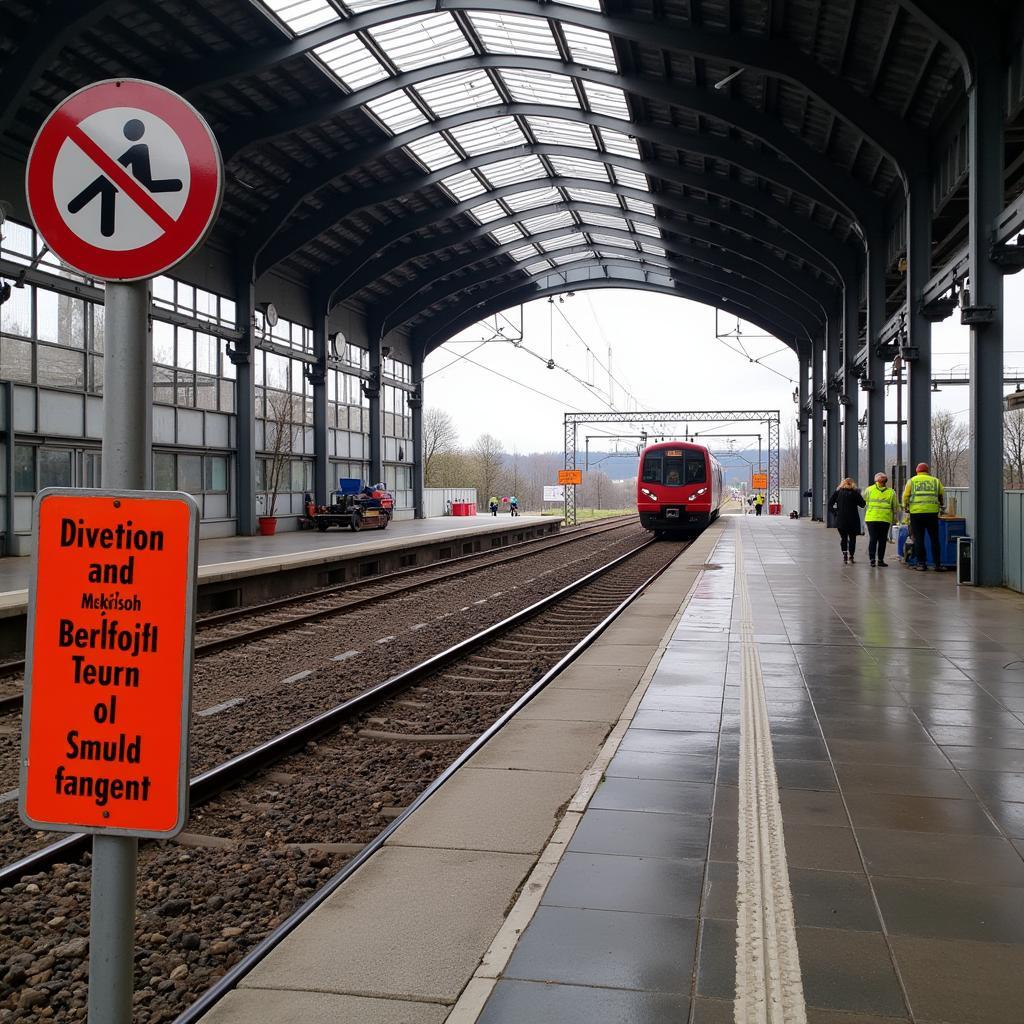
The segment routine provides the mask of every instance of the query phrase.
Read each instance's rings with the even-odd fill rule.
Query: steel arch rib
[[[401,3],[389,4],[313,30],[279,44],[252,50],[243,58],[223,58],[198,62],[181,77],[178,88],[193,91],[281,63],[354,33],[418,15],[448,11],[486,11],[533,16],[592,29],[614,37],[663,50],[734,63],[783,79],[810,92],[833,113],[848,121],[892,159],[903,175],[917,168],[926,153],[925,140],[902,120],[880,109],[869,97],[863,96],[832,75],[788,41],[738,33],[713,31],[692,27],[682,28],[549,2],[540,6],[533,0],[407,0]]]

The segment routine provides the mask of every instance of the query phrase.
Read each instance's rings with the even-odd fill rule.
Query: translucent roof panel
[[[552,262],[559,266],[581,260],[592,259],[595,253],[589,252],[583,252],[581,253],[569,253],[556,256],[552,258]]]
[[[306,32],[332,21],[339,20],[338,11],[326,0],[263,0],[264,6],[271,12],[296,35]]]
[[[610,39],[605,33],[569,24],[563,24],[562,29],[574,61],[587,66],[612,71],[618,70]]]
[[[469,18],[487,52],[495,54],[508,54],[534,56],[559,59],[560,55],[548,22],[544,18],[511,14],[484,12],[471,12]]]
[[[615,179],[620,183],[641,190],[646,190],[648,186],[647,180],[645,175],[637,171],[615,165],[613,168]]]
[[[515,260],[520,261],[534,258],[540,254],[536,246],[532,245],[526,245],[513,250],[508,254]]]
[[[370,34],[399,69],[405,71],[472,54],[472,49],[452,15],[447,13],[434,13],[421,16],[401,19],[370,30]]]
[[[445,76],[418,85],[415,90],[437,116],[441,117],[482,107],[496,105],[501,102],[501,97],[484,71],[475,70],[458,74]]]
[[[501,244],[512,242],[523,238],[523,232],[515,225],[506,225],[491,231],[491,237]]]
[[[550,264],[546,260],[541,262],[531,263],[526,265],[525,270],[531,274],[538,274],[547,272],[551,269]]]
[[[598,254],[603,258],[612,259],[622,259],[640,261],[641,255],[634,250],[632,252],[624,249],[616,250],[601,249]]]
[[[402,90],[398,90],[377,99],[369,101],[366,106],[392,133],[399,134],[411,128],[428,123],[427,119],[422,112]]]
[[[472,207],[471,214],[479,223],[487,223],[507,216],[506,212],[498,202],[491,201]]]
[[[562,236],[543,243],[542,250],[546,252],[570,246],[583,245],[587,244],[584,236],[580,233],[574,233]]]
[[[574,226],[575,223],[571,213],[566,211],[548,214],[528,219],[522,222],[522,226],[529,232],[533,234],[550,230],[557,228]]]
[[[600,0],[561,0],[569,5],[593,11],[601,11],[601,5]]]
[[[389,73],[374,55],[356,35],[348,35],[337,41],[314,50],[314,53],[324,64],[345,86],[354,91],[389,77]]]
[[[609,152],[634,158],[639,159],[640,155],[638,146],[635,140],[626,134],[608,129],[600,128],[599,133],[605,149]]]
[[[661,247],[648,243],[641,243],[641,249],[646,253],[661,256],[665,256],[665,250]]]
[[[436,170],[457,163],[462,157],[448,144],[440,134],[435,134],[408,144],[406,148],[414,153],[417,158],[430,170]]]
[[[633,222],[633,229],[638,233],[653,237],[660,237],[660,232],[656,227],[643,223]]]
[[[566,190],[572,199],[583,202],[593,203],[610,206],[618,206],[618,201],[616,195],[610,192],[588,189],[570,188]]]
[[[345,6],[354,14],[389,6],[400,1],[398,0],[345,0]]]
[[[501,117],[477,121],[451,129],[450,134],[468,155],[472,156],[525,144],[527,140],[515,120],[510,117]]]
[[[570,121],[565,119],[529,116],[525,119],[538,142],[576,146],[593,149],[597,147],[592,131],[588,125]]]
[[[582,178],[605,182],[609,181],[606,165],[600,162],[571,157],[554,156],[549,158],[552,166],[559,175],[567,177]]]
[[[539,158],[533,155],[518,157],[489,164],[481,171],[493,187],[545,177],[545,170]]]
[[[441,184],[458,200],[464,200],[481,195],[486,191],[485,187],[472,171],[463,171],[442,180]]]
[[[655,208],[652,204],[632,198],[625,198],[626,205],[631,212],[642,213],[653,216],[655,212]]]
[[[592,82],[584,82],[583,85],[590,108],[595,112],[604,114],[629,121],[629,114],[624,92],[616,88]]]
[[[500,73],[513,99],[523,103],[534,103],[579,108],[580,103],[570,77],[546,72],[518,69],[504,69]]]
[[[598,233],[590,233],[590,237],[596,245],[618,246],[631,244],[628,239],[615,236],[606,235]]]
[[[600,227],[627,228],[627,223],[624,218],[624,214],[617,215],[588,212],[581,215],[585,222],[584,227],[592,225]]]
[[[561,202],[563,197],[557,190],[551,187],[541,187],[514,193],[505,197],[506,204],[516,212],[520,212],[555,203]]]

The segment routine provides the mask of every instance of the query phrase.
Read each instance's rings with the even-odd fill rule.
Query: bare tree
[[[265,488],[267,495],[266,517],[274,517],[276,513],[277,499],[281,490],[291,490],[291,458],[296,446],[296,427],[293,421],[293,396],[282,392],[268,392],[266,401],[265,436],[265,449],[267,453]]]
[[[480,502],[485,502],[497,493],[503,469],[504,455],[500,441],[491,435],[486,433],[479,437],[473,448],[474,475],[478,488],[478,498]]]
[[[970,438],[968,427],[959,421],[949,412],[933,414],[931,425],[932,471],[946,486],[956,486],[960,480],[962,467],[969,448]]]
[[[1016,409],[1004,413],[1004,473],[1006,487],[1015,489],[1024,488],[1024,409]]]
[[[780,450],[780,485],[784,487],[799,487],[799,451],[798,430],[795,422],[789,421],[785,427],[783,443]]]
[[[454,453],[457,449],[458,433],[451,415],[442,409],[430,408],[424,411],[423,422],[424,470],[426,486],[444,486],[438,476],[438,471],[444,456]]]

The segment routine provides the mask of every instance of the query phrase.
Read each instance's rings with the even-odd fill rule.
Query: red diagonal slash
[[[102,172],[166,233],[174,227],[176,222],[153,198],[148,192],[77,125],[69,131],[68,136],[97,166]]]

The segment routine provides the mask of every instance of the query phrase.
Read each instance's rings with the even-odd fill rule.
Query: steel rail
[[[334,707],[225,762],[193,778],[189,787],[190,806],[202,804],[232,785],[268,767],[284,756],[301,748],[307,743],[333,730],[358,713],[375,705],[386,697],[409,687],[492,639],[551,607],[657,542],[652,538],[529,606],[372,687]],[[26,876],[78,857],[85,853],[90,844],[89,833],[73,833],[0,868],[0,888],[12,885]]]

